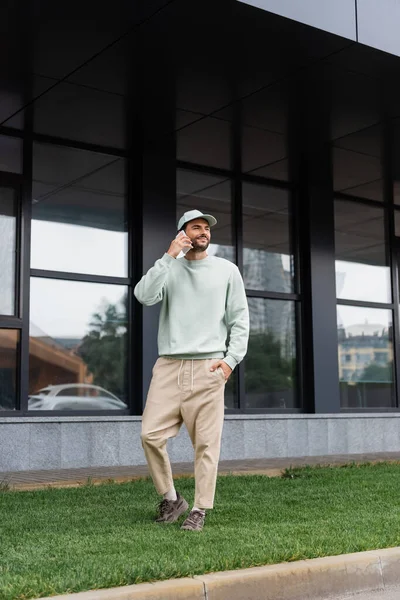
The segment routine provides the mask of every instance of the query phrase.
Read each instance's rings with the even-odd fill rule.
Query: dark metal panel
[[[358,202],[373,207],[382,208],[387,202],[385,197],[385,202],[382,202],[370,199],[364,198],[341,192],[335,192],[335,199],[338,200]]]
[[[154,264],[168,250],[170,243],[176,234],[176,142],[174,133],[164,133],[174,131],[175,121],[175,80],[171,69],[174,63],[168,42],[169,31],[159,27],[157,31],[157,39],[143,31],[139,42],[142,56],[146,56],[146,64],[142,62],[138,76],[141,101],[138,110],[138,118],[141,128],[142,149],[141,178],[141,191],[142,213],[141,221],[142,239],[141,253],[142,257],[141,268],[137,275],[138,279],[150,269]],[[142,373],[143,407],[151,379],[153,365],[158,356],[157,340],[160,305],[140,308],[135,299],[135,305],[142,314]],[[157,47],[161,46],[165,49],[162,54],[154,51],[156,41]]]
[[[302,307],[304,323],[303,338],[304,348],[308,350],[304,355],[304,396],[308,404],[304,409],[309,412],[324,413],[334,413],[340,411],[337,334],[335,270],[334,223],[334,212],[331,151],[329,141],[329,74],[315,71],[297,82],[293,97],[292,114],[292,123],[297,133],[293,141],[297,164],[294,167],[299,185],[299,202],[302,285]]]
[[[20,260],[20,315],[22,318],[23,325],[21,333],[20,346],[21,357],[20,368],[20,408],[23,413],[27,411],[28,405],[29,383],[29,333],[30,311],[30,257],[32,202],[32,148],[33,146],[31,137],[27,136],[24,140],[23,151],[23,172],[24,180],[22,188],[22,194]]]
[[[54,411],[46,410],[29,410],[29,412],[25,411],[21,416],[38,417],[63,417],[98,416],[102,416],[106,417],[111,416],[128,416],[131,414],[129,410],[125,409],[119,410],[95,410],[91,411],[85,410],[80,411],[74,410],[65,411],[53,410]],[[16,416],[15,413],[9,413],[7,414],[2,412],[2,416]]]
[[[22,327],[22,321],[20,318],[16,317],[1,316],[0,319],[0,328],[3,329],[21,329]]]
[[[0,135],[8,135],[12,137],[23,138],[24,136],[24,131],[9,127],[4,126],[0,126]]]
[[[373,302],[353,300],[341,299],[337,301],[337,305],[343,305],[361,307],[372,308],[385,309],[385,310],[394,308],[394,304],[390,303],[385,303]]]
[[[35,133],[33,136],[34,141],[40,143],[51,144],[73,148],[113,156],[124,158],[128,156],[129,152],[125,150],[112,147],[107,147],[81,141],[71,140],[65,138],[44,134]]]
[[[247,297],[251,297],[271,299],[293,300],[294,301],[299,300],[300,298],[299,294],[287,293],[274,292],[270,291],[266,291],[252,290],[246,289],[246,293]]]
[[[228,178],[226,179],[234,178],[234,172],[224,169],[206,166],[186,161],[178,160],[176,163],[178,169],[187,169],[187,170]],[[269,178],[249,173],[242,173],[240,177],[241,181],[244,182],[251,183],[273,187],[280,189],[290,189],[294,186],[289,182]]]
[[[176,233],[176,200],[175,195],[176,185],[175,158],[166,154],[157,155],[153,154],[146,154],[143,159],[143,243],[142,248],[143,256],[142,271],[144,275],[153,265],[168,249],[170,244]],[[142,311],[143,317],[142,328],[143,344],[142,348],[143,356],[143,380],[144,404],[151,378],[151,371],[158,356],[157,343],[158,323],[160,308],[160,304],[152,307],[143,307]]]
[[[95,283],[123,285],[130,285],[131,281],[130,277],[126,278],[96,275],[67,272],[62,272],[38,269],[31,269],[30,273],[32,277],[38,277],[51,279],[55,279],[77,281]]]
[[[356,41],[356,22],[355,5],[354,0],[318,0],[238,0],[244,3],[288,18],[325,31]],[[373,2],[377,0],[370,0]]]
[[[241,174],[242,176],[242,108],[240,102],[235,102],[233,109],[233,114],[231,144],[231,162],[234,172],[232,206],[232,236],[235,246],[235,261],[243,277],[243,188]],[[245,364],[243,360],[236,368],[236,377],[235,381],[236,387],[236,402],[239,409],[245,405]],[[237,100],[237,91],[234,82],[232,86],[233,92],[233,97]]]
[[[396,246],[395,227],[394,202],[393,188],[394,184],[393,171],[393,158],[394,154],[393,141],[393,130],[392,125],[389,119],[385,119],[382,143],[383,148],[384,192],[384,199],[388,204],[385,214],[385,224],[387,245],[386,248],[389,255],[389,259],[391,279],[392,304],[388,307],[393,309],[392,333],[394,377],[394,383],[393,392],[395,397],[393,404],[399,408],[400,388],[400,347],[399,343],[400,311],[400,287],[399,275],[400,261],[399,250]]]

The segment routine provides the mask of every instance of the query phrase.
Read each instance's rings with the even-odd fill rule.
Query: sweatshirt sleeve
[[[142,304],[149,306],[156,304],[162,300],[164,296],[164,292],[168,273],[173,263],[176,259],[168,254],[166,252],[161,259],[157,260],[153,267],[145,274],[135,287],[134,294],[138,301]]]
[[[243,281],[239,271],[236,267],[231,276],[228,286],[226,310],[226,320],[229,337],[228,349],[224,361],[230,366],[232,370],[239,364],[244,357],[247,351],[249,332],[249,313],[247,300]]]

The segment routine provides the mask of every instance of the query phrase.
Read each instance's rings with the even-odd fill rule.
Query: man
[[[205,510],[213,508],[224,415],[224,386],[236,366],[243,358],[247,349],[249,330],[248,307],[243,282],[238,268],[227,260],[207,255],[211,237],[210,228],[216,224],[216,218],[192,209],[184,214],[178,224],[179,235],[173,240],[167,252],[143,277],[133,291],[141,304],[150,306],[162,301],[158,339],[159,358],[155,364],[142,421],[142,443],[152,478],[158,493],[162,495],[157,522],[174,523],[188,508],[187,502],[175,489],[166,444],[168,439],[177,435],[182,424],[185,423],[195,450],[195,500],[193,508],[181,528],[187,530],[202,530],[205,519]],[[187,252],[184,257],[178,258],[181,252]]]

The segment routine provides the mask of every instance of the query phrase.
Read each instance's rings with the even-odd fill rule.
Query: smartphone
[[[189,250],[191,250],[191,247],[189,246],[182,249],[181,252],[184,255],[186,255]],[[186,236],[185,232],[181,231],[176,235],[176,240],[179,237]]]

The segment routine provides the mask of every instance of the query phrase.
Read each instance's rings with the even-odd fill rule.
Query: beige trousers
[[[213,507],[224,414],[224,399],[225,377],[221,367],[211,373],[210,368],[217,359],[195,360],[182,360],[159,358],[155,364],[142,421],[142,443],[153,482],[159,494],[164,494],[173,487],[171,466],[166,449],[167,440],[177,435],[182,424],[185,423],[195,451],[195,507],[206,509]]]

